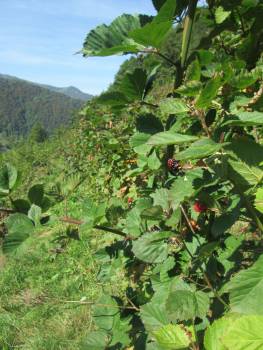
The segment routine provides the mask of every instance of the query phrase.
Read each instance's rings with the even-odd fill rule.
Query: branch
[[[104,226],[98,225],[96,225],[92,228],[104,231],[113,233],[126,238],[127,239],[132,239],[127,234],[120,230]],[[65,217],[64,217],[59,219],[61,220],[59,221],[63,222],[76,225],[81,225],[85,223],[84,221],[78,220],[73,218]]]

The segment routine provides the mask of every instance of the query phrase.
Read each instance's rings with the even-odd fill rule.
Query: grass
[[[50,230],[38,233],[26,241],[16,254],[7,258],[1,257],[0,262],[0,349],[21,349],[25,350],[60,349],[66,349],[70,350],[79,349],[81,341],[92,327],[91,313],[90,306],[71,302],[83,300],[95,301],[103,288],[96,281],[97,268],[93,260],[93,254],[96,247],[91,247],[87,240],[71,240],[60,242],[54,242],[54,238],[63,233],[64,228],[59,226]]]

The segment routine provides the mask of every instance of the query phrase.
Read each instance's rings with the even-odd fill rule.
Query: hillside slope
[[[0,75],[0,133],[4,133],[8,135],[26,135],[36,122],[40,122],[48,132],[50,132],[59,126],[67,124],[72,120],[74,113],[82,107],[84,103],[83,99],[72,98],[60,92],[51,91],[49,88],[40,86],[36,84],[13,77],[2,75]]]

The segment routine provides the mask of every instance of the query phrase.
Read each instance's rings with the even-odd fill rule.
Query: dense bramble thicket
[[[100,267],[97,279],[106,289],[92,308],[93,326],[81,345],[83,349],[135,349],[160,350],[171,349],[242,350],[263,349],[263,310],[261,300],[263,280],[262,240],[263,226],[263,148],[262,144],[263,104],[263,88],[262,27],[263,3],[257,0],[207,1],[207,8],[197,8],[197,0],[153,0],[158,13],[155,17],[123,15],[114,20],[110,26],[98,26],[88,34],[82,51],[84,56],[102,56],[131,53],[140,56],[125,64],[110,89],[92,102],[81,112],[82,116],[72,154],[68,154],[68,175],[79,177],[71,189],[72,194],[87,177],[92,189],[92,198],[86,199],[81,210],[66,214],[60,220],[66,224],[77,225],[81,239],[85,240],[93,229],[116,236],[115,240],[97,251],[95,258]],[[50,206],[66,197],[58,184],[48,196],[41,185],[30,187],[26,200],[13,199],[18,177],[16,169],[7,163],[2,170],[0,180],[1,196],[8,199],[15,212],[6,219],[7,234],[3,241],[3,252],[10,253],[48,218],[42,215]],[[168,51],[167,42],[171,43],[172,34],[177,38],[177,48]],[[193,43],[195,27],[201,28]],[[109,294],[109,285],[114,285],[113,294]]]

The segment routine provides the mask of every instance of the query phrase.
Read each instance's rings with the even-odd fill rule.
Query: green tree
[[[43,126],[40,122],[36,122],[38,123],[35,123],[31,130],[29,137],[29,140],[32,142],[42,143],[43,142],[48,138],[48,134],[44,127]]]

